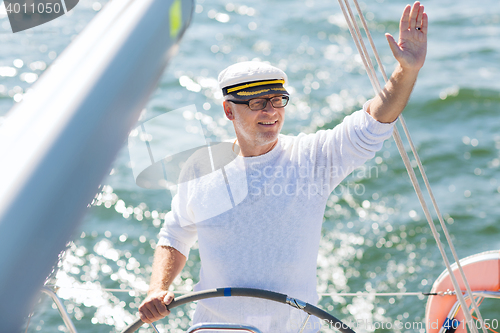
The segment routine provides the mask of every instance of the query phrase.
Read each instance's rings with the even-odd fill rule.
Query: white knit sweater
[[[178,194],[172,199],[172,210],[166,215],[164,227],[160,231],[158,245],[172,246],[188,257],[190,248],[198,238],[201,263],[200,279],[194,290],[201,290],[223,287],[244,287],[264,289],[282,293],[315,305],[319,299],[316,290],[316,266],[324,212],[329,195],[344,178],[380,150],[384,141],[392,134],[393,124],[379,123],[366,113],[367,101],[363,110],[355,112],[333,129],[319,131],[315,134],[292,136],[279,135],[278,143],[269,153],[254,157],[239,157],[224,167],[225,175],[220,170],[179,185]],[[297,332],[306,314],[289,306],[262,300],[234,297],[226,297],[199,301],[193,322],[227,322],[254,325],[263,332]],[[316,320],[307,331],[317,331],[320,325]],[[191,165],[188,172],[196,173],[196,167]]]

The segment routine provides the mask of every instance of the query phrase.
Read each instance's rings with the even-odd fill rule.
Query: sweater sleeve
[[[195,153],[189,161],[184,166],[179,177],[179,183],[177,186],[177,194],[174,195],[171,205],[171,211],[166,214],[164,224],[159,233],[159,246],[170,246],[174,248],[184,255],[187,260],[191,248],[197,240],[197,232],[194,215],[189,207],[190,197],[190,190],[191,180],[196,178],[194,167],[192,160],[196,158]]]
[[[320,180],[330,185],[329,186],[330,192],[334,190],[337,185],[355,169],[363,164],[369,159],[373,158],[376,152],[382,148],[384,141],[392,135],[394,123],[381,123],[377,121],[369,114],[365,111],[371,101],[367,101],[364,105],[362,110],[357,111],[350,115],[345,117],[343,121],[333,129],[325,130],[321,130],[314,134],[305,136],[301,146],[306,148],[309,160],[314,165],[316,170],[322,170],[316,174],[324,178]]]
[[[158,246],[170,246],[176,249],[188,259],[190,250],[190,249],[197,240],[197,233],[196,226],[189,217],[189,215],[186,210],[187,209],[185,204],[186,200],[181,200],[178,192],[172,200],[172,210],[166,214],[164,224],[159,233],[159,239]]]

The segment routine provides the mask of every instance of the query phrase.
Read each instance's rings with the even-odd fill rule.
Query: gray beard
[[[273,142],[277,139],[280,131],[279,130],[276,134],[272,133],[257,133],[257,135],[252,137],[249,135],[244,131],[240,131],[238,134],[244,138],[246,142],[254,142],[258,145],[261,146],[272,143]],[[240,122],[239,118],[235,117],[235,121],[237,124],[239,128],[244,128],[244,126],[242,122]]]

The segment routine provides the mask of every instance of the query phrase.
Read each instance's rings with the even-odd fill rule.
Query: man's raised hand
[[[423,65],[425,60],[427,48],[427,39],[428,19],[427,15],[424,11],[424,6],[419,3],[421,2],[416,1],[413,6],[407,5],[404,10],[400,21],[399,40],[397,43],[391,34],[387,33],[386,36],[394,56],[404,70],[418,71]]]

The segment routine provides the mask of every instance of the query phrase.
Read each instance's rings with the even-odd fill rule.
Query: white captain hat
[[[282,70],[278,68],[263,62],[251,61],[247,61],[234,64],[228,67],[221,72],[218,77],[219,86],[222,90],[224,96],[229,95],[235,98],[244,100],[270,94],[277,93],[289,95],[283,85],[287,83],[287,76]]]

